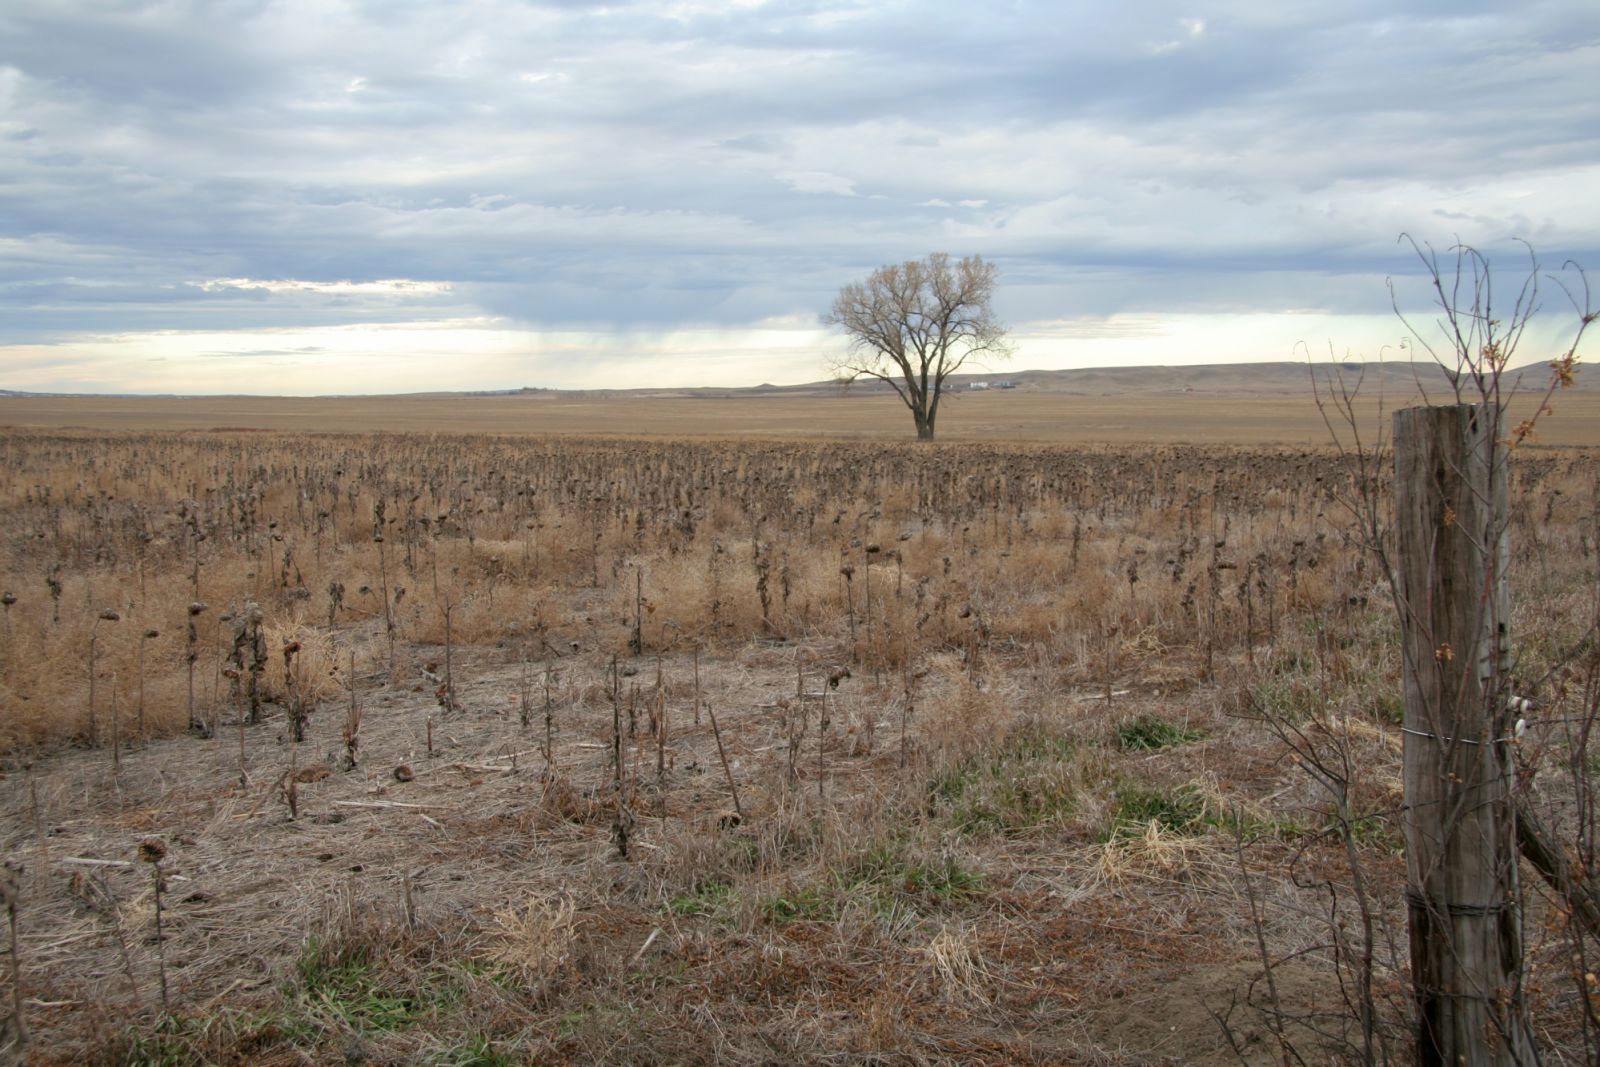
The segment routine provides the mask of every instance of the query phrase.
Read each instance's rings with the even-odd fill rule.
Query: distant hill
[[[1363,393],[1415,395],[1419,387],[1442,401],[1451,390],[1451,375],[1433,362],[1320,363],[1284,362],[1003,371],[953,375],[946,386],[953,394],[981,389],[1091,396],[1167,395],[1182,394],[1242,396],[1307,395],[1314,375],[1319,384],[1341,378],[1353,387],[1359,380]],[[867,379],[844,387],[832,380],[785,386],[766,384],[748,387],[681,387],[586,390],[536,388],[472,391],[429,391],[402,396],[475,398],[516,397],[535,399],[619,397],[692,399],[697,398],[731,399],[788,396],[838,396],[843,388],[853,394],[889,393],[889,385]],[[1508,372],[1508,381],[1515,390],[1543,390],[1548,383],[1549,368],[1541,362]],[[1576,388],[1587,390],[1600,389],[1600,370],[1580,368]],[[33,393],[0,389],[0,397],[65,397],[91,394]]]
[[[1359,381],[1363,392],[1414,394],[1419,387],[1431,394],[1451,391],[1451,375],[1436,364],[1420,361],[1416,363],[1321,363],[1283,362],[1170,366],[1116,367],[1052,370],[996,371],[952,376],[946,386],[955,392],[972,391],[975,386],[991,390],[1008,388],[1026,392],[1116,396],[1149,394],[1256,395],[1304,395],[1310,390],[1313,373],[1320,384],[1341,379],[1353,387]],[[837,395],[842,387],[836,382],[823,381],[790,386],[763,385],[744,388],[703,388],[631,390],[632,394],[684,397],[719,397],[794,395]],[[1549,380],[1545,364],[1536,364],[1508,372],[1508,382],[1516,389],[1542,389]],[[850,392],[889,392],[889,385],[864,379],[847,387]],[[1598,375],[1579,373],[1579,388],[1596,388]]]
[[[1342,379],[1352,386],[1359,382],[1363,391],[1412,393],[1420,387],[1430,393],[1451,390],[1452,375],[1436,364],[1420,361],[1416,363],[1315,363],[1289,362],[1098,368],[970,375],[951,378],[958,388],[970,388],[970,383],[985,383],[991,389],[1004,382],[1020,390],[1090,395],[1181,394],[1244,395],[1305,394],[1314,377],[1319,384]],[[1508,383],[1518,389],[1544,388],[1548,381],[1548,370],[1542,363],[1508,372]],[[1579,386],[1595,386],[1580,373]]]

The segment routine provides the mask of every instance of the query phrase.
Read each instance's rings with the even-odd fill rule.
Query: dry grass
[[[1187,881],[1204,872],[1228,867],[1228,859],[1215,838],[1197,837],[1166,827],[1157,819],[1152,819],[1141,826],[1121,827],[1100,849],[1095,872],[1114,884],[1142,878],[1160,881]]]
[[[157,430],[205,431],[225,428],[314,433],[336,426],[354,432],[537,434],[598,435],[626,426],[628,434],[691,437],[902,441],[910,432],[909,417],[897,398],[858,393],[844,396],[772,396],[737,398],[587,394],[521,397],[196,398],[0,397],[0,425],[20,429],[66,429],[90,426],[129,433]],[[939,436],[948,442],[1033,441],[1080,445],[1210,442],[1243,445],[1322,445],[1328,431],[1308,391],[1272,397],[1248,394],[1094,396],[1020,391],[953,396],[940,412]],[[1547,421],[1540,442],[1560,446],[1600,446],[1600,393],[1584,389],[1562,395],[1559,419]],[[1376,400],[1361,399],[1357,409],[1364,425],[1375,425],[1379,411]],[[1514,422],[1531,413],[1531,400],[1513,408]],[[1404,406],[1399,397],[1389,397],[1386,408]]]
[[[22,993],[37,1062],[578,1062],[1237,1063],[1211,1013],[1227,1013],[1252,1062],[1274,1062],[1248,906],[1254,901],[1305,1051],[1325,1062],[1349,1054],[1309,1028],[1342,975],[1335,933],[1355,929],[1338,812],[1261,718],[1266,712],[1353,769],[1343,798],[1381,933],[1404,945],[1403,863],[1395,852],[1399,756],[1392,609],[1338,507],[1351,469],[1332,453],[1291,448],[946,446],[323,436],[13,434],[0,439],[0,583],[17,597],[0,620],[0,742],[7,751],[0,836],[24,870],[19,917]],[[1539,513],[1515,551],[1529,678],[1588,622],[1596,580],[1594,452],[1528,450],[1516,463],[1518,508]],[[1574,1004],[1554,963],[1536,982],[1549,1062],[1578,1062]],[[241,723],[252,652],[233,665],[235,620],[253,602],[263,611],[262,724]],[[163,934],[173,1012],[160,1013],[151,875],[133,851],[151,836],[166,842]],[[352,696],[361,709],[360,762],[344,770],[342,727]],[[218,736],[186,737],[191,617],[196,705]],[[312,708],[305,744],[291,745],[282,705],[296,696]],[[1541,918],[1540,958],[1559,962],[1571,933]],[[1552,766],[1572,749],[1548,728],[1526,746]],[[132,728],[142,679],[147,738]],[[1381,977],[1401,989],[1401,960]]]
[[[495,914],[491,943],[483,955],[491,964],[506,967],[524,986],[535,987],[550,979],[569,958],[576,935],[575,926],[576,906],[571,899],[545,894],[531,896],[519,906],[501,910]]]

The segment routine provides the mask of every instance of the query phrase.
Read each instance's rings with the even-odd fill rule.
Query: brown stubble
[[[83,920],[89,890],[73,870],[102,871],[115,901],[149,901],[150,871],[67,862],[120,859],[153,834],[170,843],[163,925],[173,1006],[227,1047],[293,1054],[223,1008],[240,981],[265,1009],[301,1012],[297,963],[366,954],[387,991],[421,999],[467,996],[445,1025],[387,1030],[369,1038],[389,1058],[445,1057],[482,1034],[522,1058],[768,1057],[774,1039],[796,1056],[1028,1062],[1228,1061],[1213,1021],[1197,1016],[1180,1039],[1136,1027],[1247,986],[1248,900],[1258,905],[1272,954],[1304,953],[1279,978],[1285,999],[1336,980],[1315,954],[1323,898],[1296,888],[1338,878],[1344,854],[1318,837],[1343,810],[1358,820],[1375,896],[1396,903],[1393,689],[1398,673],[1385,594],[1346,533],[1338,499],[1350,472],[1327,450],[1190,445],[866,444],[447,436],[18,434],[6,438],[1,587],[17,591],[1,659],[10,757],[31,762],[40,802],[16,795],[5,831],[44,867],[27,915],[24,980],[58,1049],[107,1047],[78,1005],[103,996],[119,1026],[148,1025],[122,973],[154,1004],[162,961],[141,941],[121,969],[109,919]],[[1518,633],[1559,635],[1588,624],[1593,570],[1594,453],[1531,449],[1518,459],[1516,493],[1540,512],[1521,572],[1532,589]],[[98,631],[95,682],[132,710],[142,647],[149,745],[125,756],[115,795],[102,783],[106,753],[62,747],[86,703],[89,627],[108,603],[127,619]],[[1257,716],[1264,707],[1361,761],[1342,809],[1304,778]],[[297,785],[292,824],[268,774],[241,782],[239,766],[287,766],[285,700],[313,705],[298,769],[343,766],[349,702],[360,702],[360,763]],[[264,613],[263,723],[251,726],[220,680],[234,619],[252,602]],[[242,751],[182,733],[190,573],[198,554],[206,611],[197,629],[196,696],[203,718],[236,721]],[[340,1055],[338,1027],[321,1027],[303,1051],[314,1058]],[[1234,811],[1245,820],[1245,883],[1226,827]],[[635,704],[672,730],[626,729]],[[298,592],[345,586],[338,611]],[[371,536],[378,501],[385,501],[385,557]],[[447,663],[458,710],[439,712]],[[545,723],[523,724],[531,683]]]

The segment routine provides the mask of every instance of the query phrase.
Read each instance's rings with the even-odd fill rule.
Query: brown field
[[[909,434],[910,417],[895,397],[857,393],[840,396],[753,391],[735,396],[693,396],[676,393],[465,395],[333,398],[278,398],[0,397],[0,427],[129,431],[241,429],[304,432],[554,434],[731,438],[901,440]],[[1207,443],[1314,446],[1328,443],[1328,431],[1308,386],[1295,392],[1179,393],[1089,395],[1023,390],[951,394],[941,408],[938,435],[944,441],[1031,441],[1067,444]],[[1600,446],[1600,389],[1563,392],[1555,401],[1556,415],[1544,421],[1539,443],[1560,446]],[[1355,407],[1364,427],[1380,424],[1380,402],[1362,398]],[[1526,394],[1511,405],[1514,420],[1533,414],[1537,398]],[[1384,411],[1417,400],[1411,393],[1390,392]]]
[[[928,1063],[1225,1064],[1405,1062],[1410,1058],[1400,805],[1399,657],[1392,599],[1349,511],[1365,477],[1302,397],[1079,397],[1018,392],[955,399],[932,449],[903,440],[909,419],[882,398],[435,398],[199,401],[0,398],[0,769],[16,972],[0,966],[0,1004],[20,1003],[34,1064]],[[1594,432],[1577,393],[1512,465],[1517,674],[1540,710],[1519,751],[1528,791],[1582,858],[1593,824],[1586,728],[1600,711],[1600,657],[1595,654],[1600,451],[1554,446]],[[1529,987],[1546,1064],[1591,1062],[1594,948],[1528,873]],[[1362,961],[1371,956],[1371,1045],[1358,1027]]]

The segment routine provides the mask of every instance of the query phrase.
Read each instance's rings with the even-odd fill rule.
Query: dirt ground
[[[530,1025],[507,1062],[576,1062],[593,1053],[571,990],[606,976],[596,995],[675,1017],[687,1033],[641,1048],[614,1046],[615,1062],[777,1062],[831,1058],[868,1062],[1275,1063],[1247,890],[1229,843],[1214,834],[1156,858],[1109,865],[1107,848],[1071,819],[1013,835],[923,834],[920,844],[981,875],[981,893],[938,899],[894,886],[887,914],[785,912],[770,902],[797,899],[818,866],[893,832],[874,815],[915,805],[953,730],[951,691],[969,685],[954,662],[920,680],[917,706],[945,710],[905,716],[902,680],[849,677],[829,688],[838,649],[758,641],[698,662],[701,702],[718,716],[726,773],[708,713],[693,721],[695,659],[686,653],[619,662],[618,706],[606,696],[611,661],[578,649],[550,664],[555,775],[542,755],[546,678],[495,647],[453,650],[458,711],[443,709],[440,648],[400,648],[396,685],[384,685],[381,661],[354,694],[362,712],[358,766],[342,771],[341,705],[319,707],[303,744],[294,745],[278,708],[255,726],[225,715],[215,738],[180,737],[131,746],[114,766],[109,749],[56,751],[13,763],[4,777],[6,854],[22,867],[18,923],[22,994],[37,1063],[92,1061],[163,1000],[178,1012],[254,1011],[292,985],[310,944],[374,924],[396,939],[426,935],[463,959],[504,958],[505,931],[521,908],[559,900],[572,910],[557,968],[570,977],[567,995],[545,993],[547,1026]],[[1058,691],[1017,664],[999,665],[978,687],[1025,719],[1157,778],[1213,781],[1224,763],[1231,788],[1265,795],[1294,787],[1271,756],[1206,709],[1220,696],[1175,674],[1132,682],[1106,707],[1104,692]],[[1117,755],[1103,744],[1114,724],[1143,712],[1205,722],[1206,739],[1174,749]],[[791,847],[788,869],[759,864],[724,897],[695,902],[721,852]],[[1337,995],[1326,971],[1308,964],[1276,970],[1276,997],[1288,1012],[1309,1015]],[[352,1034],[367,1062],[443,1062],[416,1033]],[[612,717],[621,722],[629,859],[618,855]],[[144,841],[162,843],[161,941],[156,936],[155,872],[138,854]],[[830,833],[844,845],[773,846],[773,834]],[[658,671],[667,727],[659,750],[649,724]],[[1292,916],[1265,921],[1276,951],[1298,935]],[[817,719],[825,704],[829,725],[819,758]],[[1294,895],[1281,881],[1249,892]],[[726,775],[738,785],[738,817]]]

